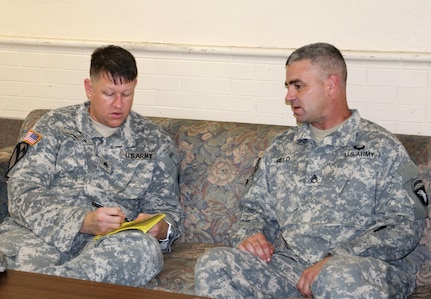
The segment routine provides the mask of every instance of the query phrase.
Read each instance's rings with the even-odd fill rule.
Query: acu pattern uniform
[[[401,143],[391,134],[373,123],[361,118],[358,112],[353,110],[352,116],[335,131],[317,143],[307,123],[278,135],[267,151],[241,203],[242,211],[241,218],[231,232],[231,241],[235,247],[248,236],[263,232],[267,239],[275,245],[275,253],[268,264],[251,254],[232,248],[215,249],[201,257],[196,268],[197,292],[205,290],[215,297],[230,298],[255,298],[302,297],[295,285],[303,271],[329,254],[333,256],[329,259],[312,286],[313,298],[382,298],[390,296],[403,298],[407,294],[412,292],[415,285],[415,276],[427,251],[420,244],[417,248],[427,213],[427,197],[418,198],[412,189],[412,183],[421,181],[416,179],[418,172]],[[372,288],[362,282],[363,277],[369,278],[376,287]]]
[[[0,250],[7,256],[9,268],[104,282],[138,286],[143,285],[161,270],[163,263],[162,250],[168,252],[173,240],[178,237],[181,213],[178,198],[177,168],[179,157],[171,139],[159,126],[132,111],[124,122],[113,135],[104,138],[96,131],[88,112],[90,102],[83,104],[58,109],[49,112],[40,119],[33,130],[41,136],[40,140],[28,148],[28,152],[9,172],[8,188],[10,217],[0,225]],[[120,206],[129,219],[134,219],[140,213],[154,214],[159,212],[166,213],[166,221],[171,224],[173,233],[169,239],[161,243],[149,234],[129,230],[94,241],[92,235],[80,233],[80,228],[85,216],[93,209],[91,201],[96,201],[108,207]]]

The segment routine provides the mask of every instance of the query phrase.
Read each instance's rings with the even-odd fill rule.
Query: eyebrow
[[[288,87],[289,85],[293,85],[299,83],[305,83],[301,80],[299,79],[295,79],[288,82],[285,82],[285,86]]]

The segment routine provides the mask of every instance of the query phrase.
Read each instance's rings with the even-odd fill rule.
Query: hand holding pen
[[[98,208],[97,209],[89,212],[86,214],[81,224],[80,231],[82,233],[93,235],[105,234],[109,232],[119,228],[121,224],[128,220],[125,214],[120,207],[105,207],[101,204],[93,201],[92,205]]]
[[[95,201],[94,202],[93,200],[92,205],[97,208],[101,208],[105,206],[100,203]],[[124,218],[125,222],[129,222],[130,220],[126,217]]]

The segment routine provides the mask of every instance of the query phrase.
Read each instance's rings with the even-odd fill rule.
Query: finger
[[[247,251],[258,257],[262,260],[266,262],[267,262],[268,258],[268,256],[266,255],[264,250],[259,242],[246,242],[243,244],[246,250]]]
[[[307,278],[305,274],[303,273],[299,281],[298,280],[297,288],[301,294],[305,297],[312,297],[311,285],[312,283],[313,282],[308,279]]]
[[[256,244],[255,248],[261,258],[267,262],[269,262],[273,254],[274,250],[274,249],[271,243],[267,241],[265,237],[261,236],[263,237],[256,236],[258,237],[255,239],[257,244]]]
[[[311,297],[312,295],[311,291],[311,287],[306,285],[302,286],[304,287],[298,288],[298,290],[303,297]]]
[[[108,218],[108,221],[117,222],[119,222],[118,221],[122,223],[126,217],[126,214],[122,211],[120,207],[115,207],[117,208],[100,208]]]
[[[269,262],[272,256],[271,251],[268,245],[267,244],[263,244],[263,245],[259,243],[258,246],[255,246],[255,251],[256,249],[257,254],[260,258],[266,262]]]
[[[153,214],[149,214],[139,213],[137,217],[136,216],[135,220],[142,220],[147,218],[153,216]]]
[[[263,247],[264,253],[267,259],[267,261],[268,263],[271,259],[274,252],[274,248],[273,248],[272,244],[271,244],[267,242],[266,244],[267,245]]]
[[[272,256],[274,252],[274,248],[273,246],[266,238],[263,234],[257,234],[255,239],[259,244],[259,248],[261,248],[262,252],[262,256],[263,256],[269,261]]]
[[[250,242],[246,241],[244,242],[242,242],[239,246],[238,244],[238,249],[244,251],[248,252],[254,255],[256,255],[256,252],[253,245]]]
[[[147,232],[151,235],[155,237],[159,234],[161,226],[161,223],[160,222],[156,224]]]

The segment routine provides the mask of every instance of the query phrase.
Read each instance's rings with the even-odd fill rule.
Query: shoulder
[[[131,111],[129,115],[130,117],[130,128],[133,133],[134,134],[146,136],[163,137],[167,137],[169,136],[163,127],[138,113],[133,111]]]
[[[297,150],[295,149],[297,142],[296,137],[297,135],[298,127],[291,127],[275,136],[271,143],[266,150],[265,154],[268,156],[279,155],[279,153],[293,151]]]
[[[396,168],[411,167],[415,167],[406,149],[399,139],[392,133],[390,131],[371,121],[364,119],[361,122],[356,138],[355,146],[358,146],[364,150],[367,150],[375,153],[382,165],[388,165]]]
[[[283,143],[287,142],[291,142],[295,140],[295,137],[299,129],[299,126],[294,126],[296,127],[290,127],[284,131],[275,136],[272,142],[272,144]]]
[[[357,138],[358,141],[365,141],[373,145],[381,147],[388,147],[387,150],[396,149],[396,147],[403,147],[401,142],[399,140],[393,133],[379,125],[371,121],[365,119],[361,119],[360,125],[358,129]]]
[[[135,112],[130,112],[128,121],[124,124],[123,129],[126,133],[124,135],[128,143],[144,148],[153,152],[157,152],[160,154],[165,153],[176,152],[175,147],[173,140],[163,127],[147,118]]]
[[[79,112],[80,109],[82,109],[82,105],[74,105],[70,106],[67,106],[51,110],[50,110],[45,114],[41,117],[38,123],[45,123],[60,122],[75,121]]]
[[[50,134],[62,128],[69,126],[75,126],[78,116],[80,108],[82,109],[82,105],[75,105],[71,106],[68,106],[50,110],[40,116],[40,117],[32,127],[32,129],[40,133],[45,133],[49,132]]]

